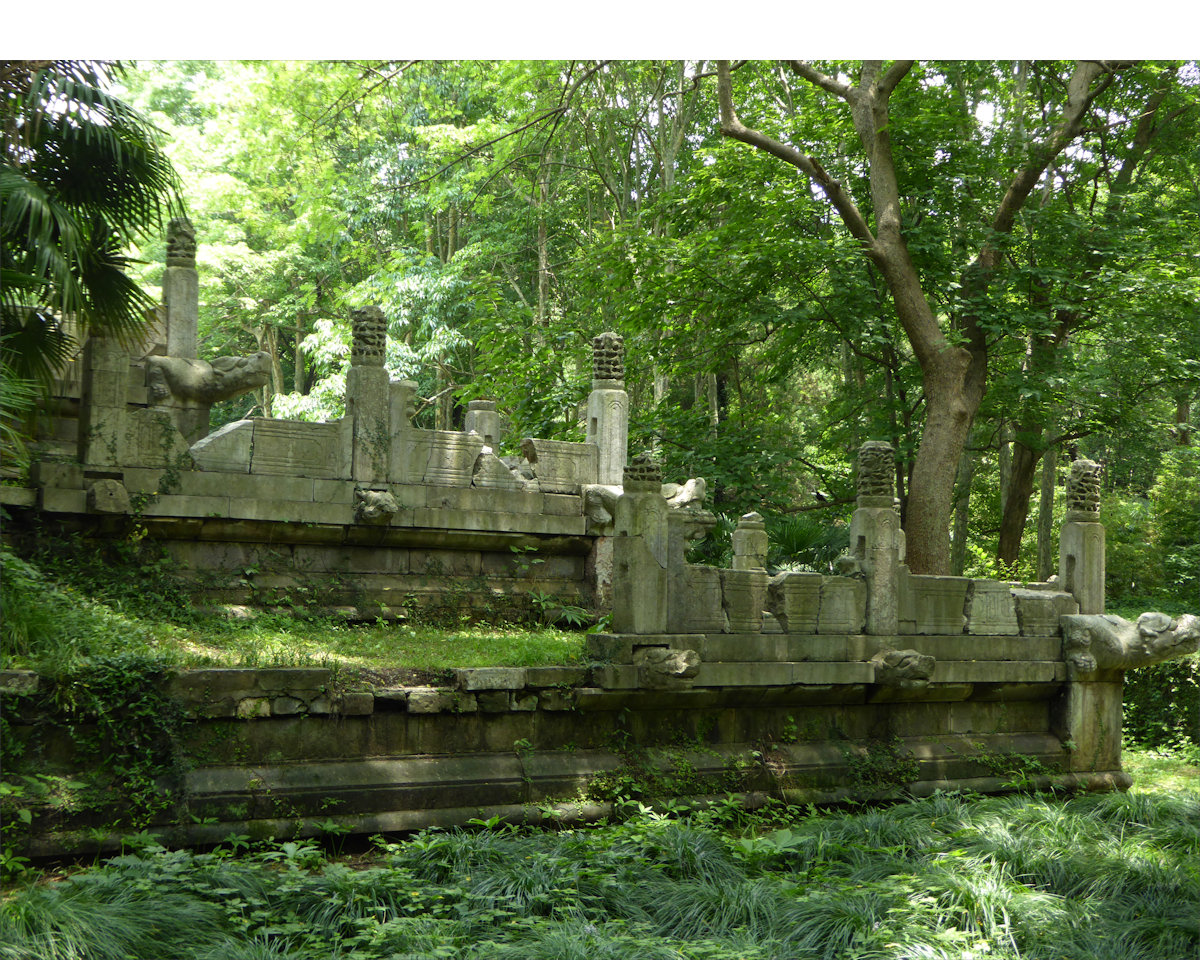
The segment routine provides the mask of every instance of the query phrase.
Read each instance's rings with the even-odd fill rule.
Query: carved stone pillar
[[[661,468],[643,453],[623,470],[623,494],[616,500],[614,517],[612,594],[613,598],[613,629],[615,633],[646,634],[664,633],[668,619],[668,507],[661,493]]]
[[[124,453],[130,358],[126,349],[114,338],[93,332],[86,341],[83,357],[83,376],[78,439],[78,454],[81,464],[99,466],[119,466],[122,462]]]
[[[352,421],[352,478],[358,481],[381,482],[388,480],[391,439],[390,414],[391,396],[388,372],[384,365],[386,342],[386,320],[379,306],[369,306],[351,311],[352,335],[351,362],[346,381],[346,416]]]
[[[1073,462],[1066,489],[1067,507],[1060,534],[1059,580],[1062,589],[1073,595],[1080,604],[1080,614],[1098,614],[1104,612],[1105,594],[1105,530],[1101,523],[1099,506],[1101,466],[1093,461],[1081,459]]]
[[[889,443],[870,440],[860,448],[857,461],[857,507],[852,518],[850,534],[851,552],[857,561],[867,586],[866,633],[876,635],[897,634],[899,619],[898,584],[899,566],[902,554],[900,520],[894,506],[894,451]]]
[[[163,284],[163,294],[166,318],[167,356],[189,359],[198,359],[198,276],[196,268],[196,244],[194,227],[186,218],[171,219],[168,225],[166,267]]]
[[[621,483],[627,459],[629,397],[624,389],[623,340],[617,333],[602,333],[593,339],[593,380],[587,406],[587,442],[596,444],[599,452],[597,483],[615,485]]]

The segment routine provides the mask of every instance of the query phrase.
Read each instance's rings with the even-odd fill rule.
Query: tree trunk
[[[1004,501],[997,557],[1003,567],[1007,568],[1015,566],[1018,560],[1022,537],[1028,515],[1037,465],[1041,455],[1017,438],[1012,443],[1011,468],[1006,497]]]
[[[959,462],[955,498],[953,536],[951,546],[951,576],[962,576],[965,570],[966,550],[968,536],[969,510],[971,487],[975,470],[975,460],[965,448]]]
[[[1046,582],[1055,571],[1056,560],[1053,537],[1054,501],[1056,489],[1058,447],[1050,447],[1043,453],[1037,531],[1037,581]]]

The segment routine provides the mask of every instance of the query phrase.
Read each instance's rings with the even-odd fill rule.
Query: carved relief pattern
[[[369,306],[351,311],[352,332],[351,365],[380,367],[384,365],[386,346],[386,321],[382,310],[376,306]]]
[[[894,496],[894,452],[891,444],[881,441],[867,441],[859,450],[857,461],[857,493],[859,497],[884,497],[890,502]]]
[[[174,218],[169,221],[167,233],[167,243],[166,266],[174,266],[195,267],[196,249],[195,229],[187,218]]]
[[[1081,459],[1074,461],[1066,486],[1067,510],[1099,518],[1101,465],[1091,460]]]
[[[660,464],[652,458],[651,454],[644,452],[635,457],[632,463],[625,466],[623,473],[623,480],[626,485],[632,482],[653,483],[661,484],[662,473]]]
[[[624,354],[623,339],[620,335],[610,332],[605,332],[593,338],[593,380],[624,380],[623,358]]]

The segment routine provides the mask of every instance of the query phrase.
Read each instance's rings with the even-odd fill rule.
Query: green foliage
[[[1124,686],[1124,707],[1122,729],[1125,740],[1137,747],[1165,749],[1191,758],[1193,762],[1200,761],[1200,654],[1149,666],[1126,672]]]
[[[378,839],[376,857],[349,865],[326,862],[305,842],[224,845],[209,853],[171,852],[153,846],[50,884],[28,884],[12,891],[0,906],[0,956],[14,959],[122,956],[392,960],[398,956],[474,960],[497,957],[728,960],[781,960],[794,957],[995,957],[1001,960],[1156,960],[1193,955],[1200,943],[1193,916],[1200,889],[1194,866],[1200,829],[1200,811],[1194,795],[1135,793],[1055,799],[1030,795],[983,799],[943,794],[882,809],[820,813],[775,802],[754,815],[720,806],[675,817],[646,810],[608,827],[535,832],[481,820],[471,830],[425,831],[403,842]]]
[[[19,378],[45,385],[73,347],[73,336],[62,324],[69,315],[80,332],[93,329],[128,335],[140,330],[154,301],[126,275],[128,244],[161,226],[164,212],[177,201],[178,180],[148,121],[109,90],[120,69],[111,63],[91,61],[7,61],[0,82],[0,320],[4,367]]]

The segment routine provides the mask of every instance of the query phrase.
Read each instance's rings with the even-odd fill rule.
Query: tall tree
[[[948,573],[950,562],[949,529],[956,471],[973,417],[986,390],[988,351],[984,305],[989,285],[1003,264],[1004,242],[1024,204],[1052,161],[1075,139],[1093,103],[1125,65],[1099,61],[1077,61],[1071,72],[1058,117],[1023,144],[1023,155],[990,219],[990,230],[961,274],[962,298],[950,324],[943,324],[932,298],[927,295],[904,233],[904,190],[892,144],[895,133],[891,113],[892,95],[913,69],[914,61],[900,60],[885,67],[884,61],[863,61],[854,82],[801,61],[785,61],[787,68],[810,85],[844,102],[860,142],[867,173],[867,192],[855,200],[842,178],[831,174],[818,158],[740,120],[734,106],[733,72],[728,61],[720,62],[718,80],[721,132],[766,152],[803,172],[831,203],[862,250],[886,280],[898,319],[922,371],[926,413],[905,516],[909,564],[920,573]]]

